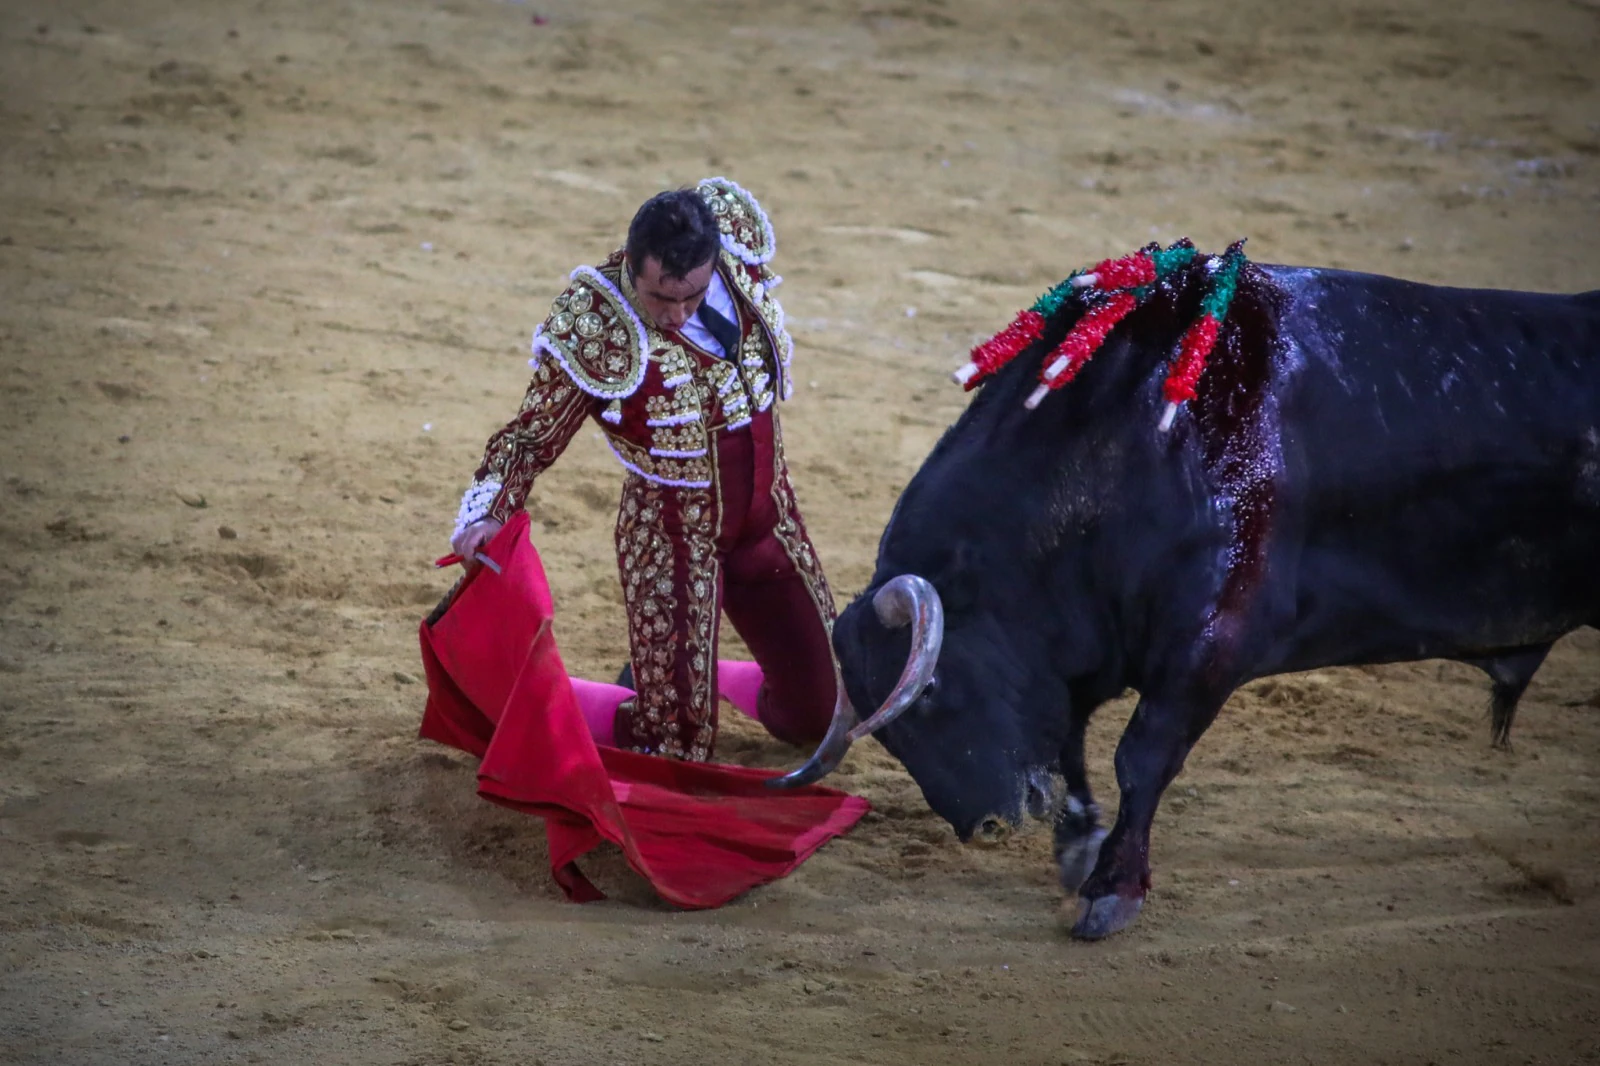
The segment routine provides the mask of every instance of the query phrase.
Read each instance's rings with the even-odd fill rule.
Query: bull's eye
[[[928,713],[933,710],[937,699],[939,680],[936,674],[922,690],[915,702],[915,707],[918,713]]]

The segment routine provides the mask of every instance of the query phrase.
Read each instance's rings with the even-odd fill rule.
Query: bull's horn
[[[911,652],[897,684],[883,704],[866,722],[861,722],[848,697],[836,662],[836,703],[829,729],[813,755],[799,769],[767,781],[767,787],[783,789],[812,784],[837,769],[854,741],[863,738],[901,714],[923,692],[933,675],[943,637],[942,605],[935,588],[923,578],[904,574],[882,586],[872,601],[880,622],[893,629],[912,624]]]
[[[852,744],[851,731],[860,720],[850,702],[836,662],[835,666],[836,686],[836,702],[831,723],[823,739],[806,763],[788,774],[767,780],[766,785],[773,788],[791,788],[812,784],[834,771],[842,761]]]
[[[912,625],[910,654],[897,683],[881,707],[866,720],[853,728],[848,734],[850,741],[862,739],[897,718],[920,696],[933,678],[942,644],[944,626],[942,604],[936,589],[926,579],[913,575],[900,575],[882,586],[872,599],[879,622],[892,629]]]

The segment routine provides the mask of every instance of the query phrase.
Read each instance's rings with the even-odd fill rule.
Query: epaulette
[[[721,177],[701,179],[696,189],[707,202],[717,220],[723,248],[740,261],[751,266],[760,266],[771,260],[775,252],[775,236],[767,215],[753,196],[731,180]]]
[[[582,266],[571,272],[572,285],[554,300],[549,317],[535,330],[532,346],[536,364],[542,354],[555,359],[578,388],[602,400],[621,400],[633,395],[643,381],[647,364],[646,332],[636,313],[611,280],[594,267]]]

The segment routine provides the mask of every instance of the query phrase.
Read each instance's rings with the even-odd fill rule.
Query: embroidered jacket
[[[784,325],[784,312],[770,291],[782,280],[767,267],[776,245],[768,218],[752,195],[725,178],[710,178],[697,184],[719,224],[722,248],[715,264],[734,299],[740,334],[738,350],[720,358],[695,346],[677,332],[658,329],[640,311],[619,249],[597,267],[579,267],[533,336],[533,377],[517,417],[489,440],[484,459],[462,501],[456,531],[486,516],[505,521],[524,505],[534,479],[555,461],[587,418],[596,418],[622,465],[642,478],[668,487],[703,488],[711,485],[711,434],[738,430],[793,392],[790,371],[792,341]]]

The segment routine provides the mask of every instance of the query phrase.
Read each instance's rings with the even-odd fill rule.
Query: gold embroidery
[[[739,364],[746,392],[753,402],[757,411],[764,411],[771,407],[774,397],[771,382],[769,358],[771,349],[763,329],[757,327],[746,335],[741,346]]]
[[[658,456],[675,455],[681,457],[689,457],[692,453],[705,454],[706,446],[706,438],[704,426],[697,421],[678,426],[657,427],[654,431],[651,453]]]
[[[731,426],[737,426],[749,420],[751,416],[749,387],[747,378],[748,372],[741,376],[739,367],[728,363],[728,375],[732,384],[723,396],[723,412],[725,421]]]
[[[830,588],[808,536],[798,523],[799,508],[788,475],[777,418],[774,414],[772,424],[775,462],[775,473],[771,491],[779,516],[773,532],[804,582],[830,634],[835,616],[835,607]]]
[[[654,456],[646,448],[618,436],[609,436],[609,442],[621,461],[632,471],[654,482],[676,487],[701,488],[709,486],[711,479],[710,463],[705,457],[679,458]]]
[[[773,358],[770,371],[779,382],[787,380],[787,368],[792,354],[793,342],[785,326],[785,317],[781,306],[765,284],[754,280],[749,272],[730,256],[725,255],[723,259],[727,275],[732,278],[736,287],[754,309],[760,322]],[[758,406],[764,411],[767,405],[760,405],[758,396]]]
[[[724,403],[728,402],[729,395],[734,391],[737,372],[734,366],[727,362],[719,360],[705,368],[705,375],[713,392],[723,399]]]
[[[564,373],[546,361],[536,366],[516,417],[488,441],[482,465],[474,475],[474,481],[496,480],[502,486],[487,515],[503,522],[522,507],[535,479],[560,456],[596,403],[577,389]]]
[[[627,615],[636,694],[629,729],[646,751],[700,762],[709,759],[715,741],[717,705],[711,682],[718,622],[717,585],[719,566],[714,551],[716,516],[708,490],[677,490],[669,497],[660,486],[633,476],[625,486],[617,530],[617,546]],[[669,536],[666,519],[675,510],[680,528]],[[682,596],[683,628],[675,626]]]
[[[652,424],[675,425],[699,420],[698,391],[691,385],[685,385],[665,395],[652,395],[646,398],[646,417]]]
[[[663,733],[677,698],[669,670],[675,641],[672,620],[676,607],[672,592],[672,549],[662,523],[664,505],[661,488],[640,479],[630,479],[624,488],[616,535],[619,568],[629,628],[636,695],[633,713],[650,736]]]
[[[679,378],[692,377],[694,363],[688,353],[679,345],[667,341],[652,329],[649,329],[653,352],[651,357],[659,364],[664,381],[672,381]]]
[[[574,272],[575,282],[553,302],[551,312],[536,338],[536,348],[549,350],[580,389],[602,399],[625,398],[635,392],[643,380],[646,366],[645,338],[641,321],[616,290],[606,272],[614,266],[610,260],[599,270],[583,266]]]
[[[764,338],[760,331],[752,331],[742,342],[740,357],[740,364],[745,367],[761,367],[765,365],[767,348]]]
[[[712,683],[720,614],[717,592],[720,563],[713,549],[719,508],[712,506],[711,493],[703,490],[681,492],[682,539],[688,558],[686,578],[688,611],[687,626],[691,699],[685,716],[692,725],[692,734],[686,737],[686,757],[696,761],[707,761],[710,757],[716,734],[718,699]]]
[[[719,230],[732,244],[741,258],[751,263],[764,262],[772,257],[775,251],[775,243],[769,220],[754,197],[734,183],[722,178],[702,179],[696,189],[706,201],[717,221]]]

